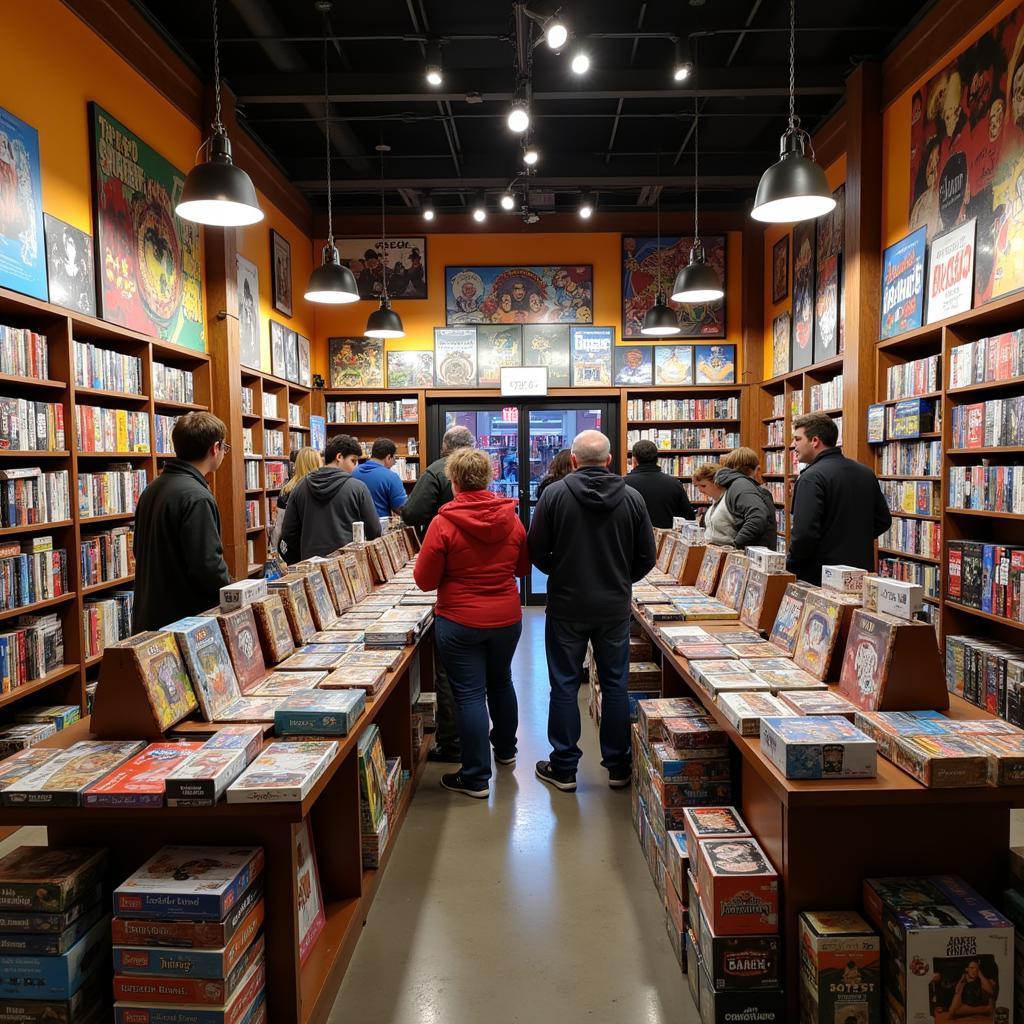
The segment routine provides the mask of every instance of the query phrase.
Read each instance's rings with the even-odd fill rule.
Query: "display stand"
[[[774,622],[788,585],[796,581],[795,575],[791,573],[763,574],[753,569],[748,577],[747,588],[741,608],[740,622],[766,635]],[[753,584],[760,592],[756,601],[751,597],[749,604],[747,598]]]

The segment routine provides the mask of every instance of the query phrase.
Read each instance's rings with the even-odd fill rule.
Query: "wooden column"
[[[743,226],[742,241],[742,314],[743,318],[741,372],[739,379],[744,386],[741,396],[741,443],[755,449],[759,446],[760,418],[757,383],[764,378],[764,226],[748,216]]]

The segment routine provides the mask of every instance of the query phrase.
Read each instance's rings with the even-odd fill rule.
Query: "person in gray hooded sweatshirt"
[[[735,532],[732,545],[741,550],[748,546],[765,546],[775,551],[777,540],[775,505],[771,493],[757,482],[759,466],[757,454],[752,449],[741,447],[730,452],[721,459],[721,468],[715,476],[714,483],[726,490],[723,499]]]
[[[292,492],[286,508],[280,543],[280,552],[289,564],[315,556],[324,556],[352,541],[352,522],[364,522],[366,540],[381,537],[381,525],[368,488],[351,474],[362,453],[360,442],[347,435],[337,435],[328,441],[324,455],[324,466],[306,476]]]

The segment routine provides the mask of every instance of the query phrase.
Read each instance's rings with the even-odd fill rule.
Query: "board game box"
[[[327,630],[337,621],[338,615],[328,589],[326,581],[321,570],[304,576],[304,580],[308,602],[314,623],[318,630]]]
[[[275,733],[279,736],[293,735],[306,736],[323,735],[340,736],[347,735],[363,712],[365,705],[365,694],[359,689],[331,689],[295,694],[285,699],[275,712]]]
[[[60,752],[59,748],[30,747],[7,756],[0,762],[0,790],[15,783],[35,769],[53,758]]]
[[[669,783],[688,781],[700,782],[728,780],[731,776],[731,768],[728,756],[728,747],[724,745],[716,748],[704,747],[683,751],[676,750],[664,743],[653,743],[650,752],[652,765],[659,779]]]
[[[794,654],[800,632],[800,625],[802,621],[806,596],[810,589],[808,585],[803,583],[791,583],[787,587],[770,631],[769,640],[790,656]]]
[[[92,972],[73,996],[66,1000],[49,1000],[8,997],[0,997],[0,1024],[107,1024],[110,1018],[109,975],[97,969]]]
[[[711,595],[715,592],[724,560],[730,549],[714,545],[708,545],[705,550],[695,585],[696,589],[707,595]]]
[[[987,751],[979,747],[977,737],[942,735],[912,735],[899,736],[892,747],[891,759],[898,767],[929,788],[958,788],[987,786],[989,773],[989,760]]]
[[[637,722],[642,739],[647,742],[665,739],[664,725],[665,718],[695,717],[707,717],[707,712],[700,703],[692,698],[663,698],[637,701]]]
[[[57,732],[56,725],[51,722],[40,722],[38,723],[25,723],[9,725],[0,730],[0,758],[6,758],[11,754],[28,749]]]
[[[696,926],[701,959],[712,988],[719,992],[778,988],[780,981],[782,944],[779,934],[728,936],[717,935],[711,928],[698,900],[696,906],[691,908],[691,916]]]
[[[182,765],[204,744],[197,742],[151,744],[100,781],[89,787],[82,797],[82,807],[162,807],[164,802],[166,777]]]
[[[297,868],[298,914],[298,929],[300,964],[304,963],[326,924],[315,850],[308,820],[304,820],[295,832]]]
[[[235,673],[241,692],[244,694],[266,675],[267,668],[259,638],[254,608],[249,606],[231,612],[220,614],[217,618]]]
[[[217,621],[214,617],[194,616],[179,620],[165,627],[166,631],[175,636],[203,717],[208,721],[214,720],[217,712],[242,694]]]
[[[885,614],[866,612],[859,609],[854,612],[842,664],[839,686],[840,694],[860,708],[866,710],[875,710],[881,702],[899,621]]]
[[[266,665],[276,665],[294,652],[295,646],[287,615],[280,594],[275,592],[252,605]]]
[[[697,841],[700,851],[696,860],[698,871],[697,886],[702,909],[713,932],[718,935],[764,935],[778,932],[778,877],[758,843],[751,837],[733,837],[724,839],[705,839]]]
[[[861,1024],[882,1024],[879,936],[856,911],[819,911],[801,913],[799,917],[801,1021],[811,1024],[833,1024],[851,1019]]]
[[[717,702],[727,720],[744,736],[758,736],[760,732],[760,720],[768,716],[782,716],[792,713],[780,700],[769,693],[755,692],[742,692],[730,693],[726,692],[720,695]]]
[[[101,899],[101,890],[97,889],[95,893],[96,898],[87,905],[81,904],[73,908],[78,915],[64,930],[45,933],[38,932],[22,933],[0,933],[0,953],[9,954],[26,954],[46,956],[61,956],[68,952],[107,912],[107,906]]]
[[[216,721],[226,723],[236,723],[240,724],[258,722],[273,722],[276,709],[285,698],[277,696],[246,696],[238,699],[222,710]]]
[[[845,593],[862,594],[863,580],[867,573],[864,569],[846,565],[824,565],[822,569],[822,587],[826,589]]]
[[[317,631],[310,608],[305,585],[305,575],[291,574],[268,583],[269,589],[281,597],[294,641],[298,644],[302,644]]]
[[[783,715],[795,714],[805,716],[841,716],[853,723],[857,708],[844,698],[829,690],[808,691],[802,690],[780,690],[778,699],[784,707]]]
[[[702,839],[715,838],[728,838],[751,835],[735,807],[718,807],[688,808],[684,811],[684,829],[687,841],[687,846],[692,862],[699,853],[698,841]]]
[[[329,673],[339,666],[346,652],[339,653],[325,648],[326,645],[315,645],[312,650],[296,652],[276,666],[280,671],[291,672],[318,672]]]
[[[384,670],[371,667],[363,668],[341,668],[334,671],[321,681],[319,688],[323,690],[338,689],[357,689],[363,691],[367,698],[375,697],[385,686],[386,674]]]
[[[144,741],[81,741],[59,752],[53,757],[0,792],[4,806],[80,806],[82,794],[91,786],[99,781],[143,749],[146,745]]]
[[[716,725],[713,719],[696,717],[681,717],[662,720],[666,744],[670,747],[684,752],[696,748],[726,748],[728,743],[726,733]]]
[[[52,1000],[66,1000],[71,998],[108,957],[110,926],[110,916],[104,916],[64,954],[55,956],[24,954],[0,955],[0,996]]]
[[[660,690],[661,682],[661,670],[660,666],[649,661],[630,662],[628,671],[627,688],[634,691],[641,690]]]
[[[712,643],[686,643],[676,644],[673,649],[678,654],[689,661],[708,660],[719,660],[735,658],[735,656],[728,646],[724,644],[711,642]]]
[[[837,716],[766,718],[761,722],[760,745],[762,753],[786,778],[803,779],[874,778],[876,774],[876,744],[845,718]]]
[[[189,807],[212,806],[217,803],[228,787],[241,773],[247,765],[245,750],[236,748],[209,748],[205,746],[182,766],[174,771],[165,781],[165,797],[167,805],[172,807],[183,806]]]
[[[945,732],[944,717],[936,712],[867,712],[857,709],[854,718],[855,726],[876,742],[880,754],[890,761],[894,759],[893,751],[896,739],[901,736],[920,735],[941,735]]]
[[[22,913],[31,914],[30,928],[24,930],[65,930],[77,916],[69,909],[93,896],[105,877],[108,855],[107,849],[65,847],[18,846],[0,860],[0,914],[9,923],[20,919]],[[16,918],[11,911],[19,912]]]
[[[667,834],[665,864],[666,862],[666,873],[681,902],[685,905],[687,901],[686,875],[689,868],[689,860],[685,830],[670,830]]]
[[[977,746],[989,756],[989,781],[991,785],[1004,786],[1024,785],[1024,737],[1010,736],[987,735],[977,737]]]
[[[803,617],[801,621],[794,654],[794,663],[821,681],[828,678],[832,660],[839,634],[842,613],[840,604],[831,593],[819,590],[810,590],[805,596]]]
[[[275,670],[251,691],[251,696],[287,697],[298,693],[314,690],[327,678],[328,672],[290,671]]]
[[[745,555],[736,551],[731,551],[726,556],[721,570],[719,582],[715,595],[717,600],[737,611],[741,608],[749,570],[749,561]]]
[[[254,802],[260,803],[302,801],[327,768],[337,752],[338,746],[335,741],[305,741],[301,742],[276,742],[269,745],[228,789],[226,796],[228,803]]]

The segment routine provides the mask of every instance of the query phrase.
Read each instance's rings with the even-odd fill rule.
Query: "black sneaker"
[[[489,786],[485,784],[476,787],[472,786],[464,780],[461,772],[443,774],[440,786],[454,792],[458,792],[477,799],[486,799],[489,795]]]
[[[628,769],[624,771],[621,770],[609,771],[609,787],[613,789],[625,788],[630,786],[632,779],[632,772]]]
[[[429,748],[427,755],[427,760],[431,762],[439,763],[462,764],[462,759],[461,751],[456,749],[447,749],[435,744]]]
[[[564,792],[576,792],[576,772],[564,773],[556,771],[549,761],[540,761],[536,763],[535,773],[538,778]]]
[[[514,767],[517,761],[517,753],[515,752],[508,756],[499,756],[495,750],[494,757],[495,764]]]

